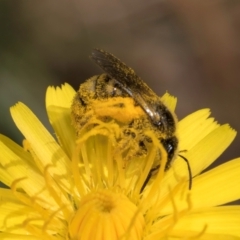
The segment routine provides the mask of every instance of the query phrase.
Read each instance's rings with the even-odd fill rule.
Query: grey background
[[[88,57],[93,47],[103,48],[117,56],[136,71],[149,85],[157,94],[161,95],[167,91],[178,97],[177,115],[179,119],[196,110],[207,107],[212,109],[212,114],[221,124],[227,123],[240,132],[240,101],[240,0],[213,0],[209,1],[175,0],[152,0],[148,1],[138,0],[129,1],[125,0],[87,0],[83,1],[71,0],[50,0],[44,1],[22,0],[15,1],[1,0],[0,6],[0,132],[21,143],[23,138],[14,125],[9,113],[9,107],[18,101],[22,101],[29,106],[44,123],[50,128],[46,115],[44,104],[46,86],[69,82],[76,90],[80,83],[94,75],[102,72]],[[240,136],[236,140],[221,157],[216,164],[240,156]]]

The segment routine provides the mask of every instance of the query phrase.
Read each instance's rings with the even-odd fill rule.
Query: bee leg
[[[140,191],[140,193],[142,193],[144,189],[153,175],[154,175],[154,172],[160,168],[160,165],[157,165],[157,166],[151,169],[147,177],[144,182]]]
[[[135,156],[136,156],[138,151],[139,151],[138,140],[136,137],[136,133],[130,129],[128,128],[123,130],[123,136],[119,141],[116,150],[115,154],[123,153],[124,151],[124,157],[125,161],[129,161],[130,160]]]

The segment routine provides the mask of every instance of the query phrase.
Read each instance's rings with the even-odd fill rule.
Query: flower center
[[[102,239],[109,239],[113,240],[122,239],[127,239],[136,240],[141,239],[145,223],[143,215],[139,212],[137,208],[126,196],[121,193],[116,193],[109,190],[98,190],[98,191],[90,193],[82,198],[79,205],[78,209],[69,226],[69,230],[70,238],[75,240]]]

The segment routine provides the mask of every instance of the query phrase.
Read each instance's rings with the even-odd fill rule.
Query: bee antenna
[[[189,175],[189,190],[191,190],[192,186],[192,173],[190,165],[188,159],[183,156],[179,154],[177,155],[182,158],[187,164]]]

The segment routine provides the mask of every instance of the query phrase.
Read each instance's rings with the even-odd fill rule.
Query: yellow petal
[[[9,189],[4,189],[0,188],[0,200],[1,198],[0,210],[1,214],[0,215],[0,231],[2,231],[20,234],[28,234],[28,232],[22,227],[22,223],[29,217],[38,218],[41,216],[37,213],[35,213],[33,209],[19,202]]]
[[[75,144],[76,134],[74,128],[72,127],[70,115],[71,109],[70,109],[72,102],[74,96],[76,92],[74,90],[70,85],[66,84],[61,87],[62,88],[56,87],[58,88],[50,87],[48,88],[46,94],[46,107],[49,119],[51,124],[60,143],[63,148],[70,158],[71,158],[73,151],[75,148]]]
[[[186,237],[195,233],[195,235],[203,230],[206,225],[206,229],[205,233],[216,234],[223,234],[233,236],[240,237],[240,206],[225,206],[223,207],[218,207],[207,209],[187,215],[180,219],[174,227],[172,231],[171,235],[177,235],[180,237]]]
[[[59,211],[53,213],[47,208],[38,208],[37,202],[33,202],[28,205],[24,204],[17,200],[15,195],[12,191],[8,189],[4,189],[0,188],[0,197],[1,201],[0,208],[0,231],[7,233],[13,233],[17,234],[31,235],[28,229],[32,227],[36,229],[36,231],[42,235],[48,233],[57,234],[55,233],[62,234],[65,230],[65,226],[66,228],[65,222],[58,218],[57,216],[60,216]],[[3,235],[0,234],[0,240]],[[54,214],[55,218],[52,218]],[[47,223],[47,228],[45,227]]]
[[[200,173],[201,172],[217,159],[228,147],[232,142],[236,136],[236,131],[232,129],[229,125],[225,124],[217,127],[199,142],[192,148],[183,155],[189,160],[192,170],[193,176]],[[184,165],[180,170],[184,171]],[[178,159],[178,163],[180,166],[180,161]],[[186,165],[185,168],[186,170]]]
[[[33,113],[32,113],[30,109],[22,103],[17,104],[11,108],[11,114],[13,119],[15,123],[19,129],[23,134],[30,144],[39,161],[42,166],[41,170],[43,173],[47,166],[52,166],[49,169],[50,174],[56,178],[58,175],[58,184],[60,184],[63,189],[70,191],[71,182],[70,169],[70,160],[59,145]]]
[[[214,234],[204,233],[202,236],[201,233],[194,232],[196,233],[193,233],[194,238],[189,238],[192,240],[192,239],[201,240],[240,240],[240,237],[234,236],[231,235],[231,233],[227,234]],[[181,240],[185,237],[184,233],[180,233],[182,234],[176,234],[182,236],[180,237],[173,237],[171,236],[160,240]],[[154,240],[156,239],[152,239],[150,240]],[[149,238],[145,239],[148,240],[148,239]],[[184,237],[182,237],[183,235]]]
[[[214,120],[213,118],[208,118],[210,114],[210,110],[208,109],[203,109],[195,112],[189,115],[180,121],[179,121],[178,125],[179,145],[179,150],[182,151],[191,149],[194,145],[200,141],[212,131],[219,126]]]
[[[61,87],[48,87],[46,94],[46,107],[52,106],[52,105],[69,109],[71,107],[73,99],[76,93],[76,92],[69,84],[65,83]]]
[[[26,235],[15,234],[7,233],[0,233],[0,239],[3,240],[39,240],[39,238],[34,236]]]
[[[12,177],[8,174],[4,168],[4,166],[3,168],[0,164],[0,182],[4,183],[5,185],[10,186],[12,182]],[[0,158],[1,160],[1,156]]]
[[[194,180],[194,186],[192,190],[191,197],[195,208],[209,206],[215,206],[227,203],[239,199],[240,193],[240,158],[232,160],[220,165],[201,175],[196,177]]]
[[[45,208],[49,208],[52,206],[56,205],[55,201],[51,198],[46,190],[45,181],[39,170],[31,163],[32,159],[29,153],[25,152],[22,148],[12,141],[4,136],[0,135],[0,151],[1,153],[0,158],[1,164],[6,172],[8,173],[9,185],[10,187],[14,180],[21,180],[17,184],[17,188],[21,188],[30,196],[38,196]],[[3,176],[0,176],[1,181]]]
[[[229,161],[198,176],[193,179],[193,185],[192,189],[190,193],[191,208],[195,211],[198,209],[220,205],[239,199],[240,193],[240,188],[237,186],[240,186],[240,158],[233,160]],[[187,185],[186,183],[183,187],[184,192],[180,191],[174,195],[174,200],[176,203],[178,210],[183,210],[188,208],[187,196],[188,192],[186,191]],[[170,202],[161,210],[162,214],[168,214],[172,212],[173,207],[171,202]]]
[[[236,131],[232,129],[227,125],[223,125],[216,128],[206,136],[192,148],[185,153],[180,153],[188,159],[192,172],[193,176],[197,175],[206,168],[221,155],[224,151],[230,144],[236,136]],[[170,186],[173,188],[176,184],[178,182],[184,178],[189,181],[189,175],[188,171],[187,166],[184,160],[179,157],[177,157],[174,161],[171,168],[167,171],[163,180],[162,193],[168,193],[168,187]]]
[[[174,112],[176,107],[177,102],[177,98],[173,96],[166,92],[161,98],[161,100],[168,108],[171,112]]]

